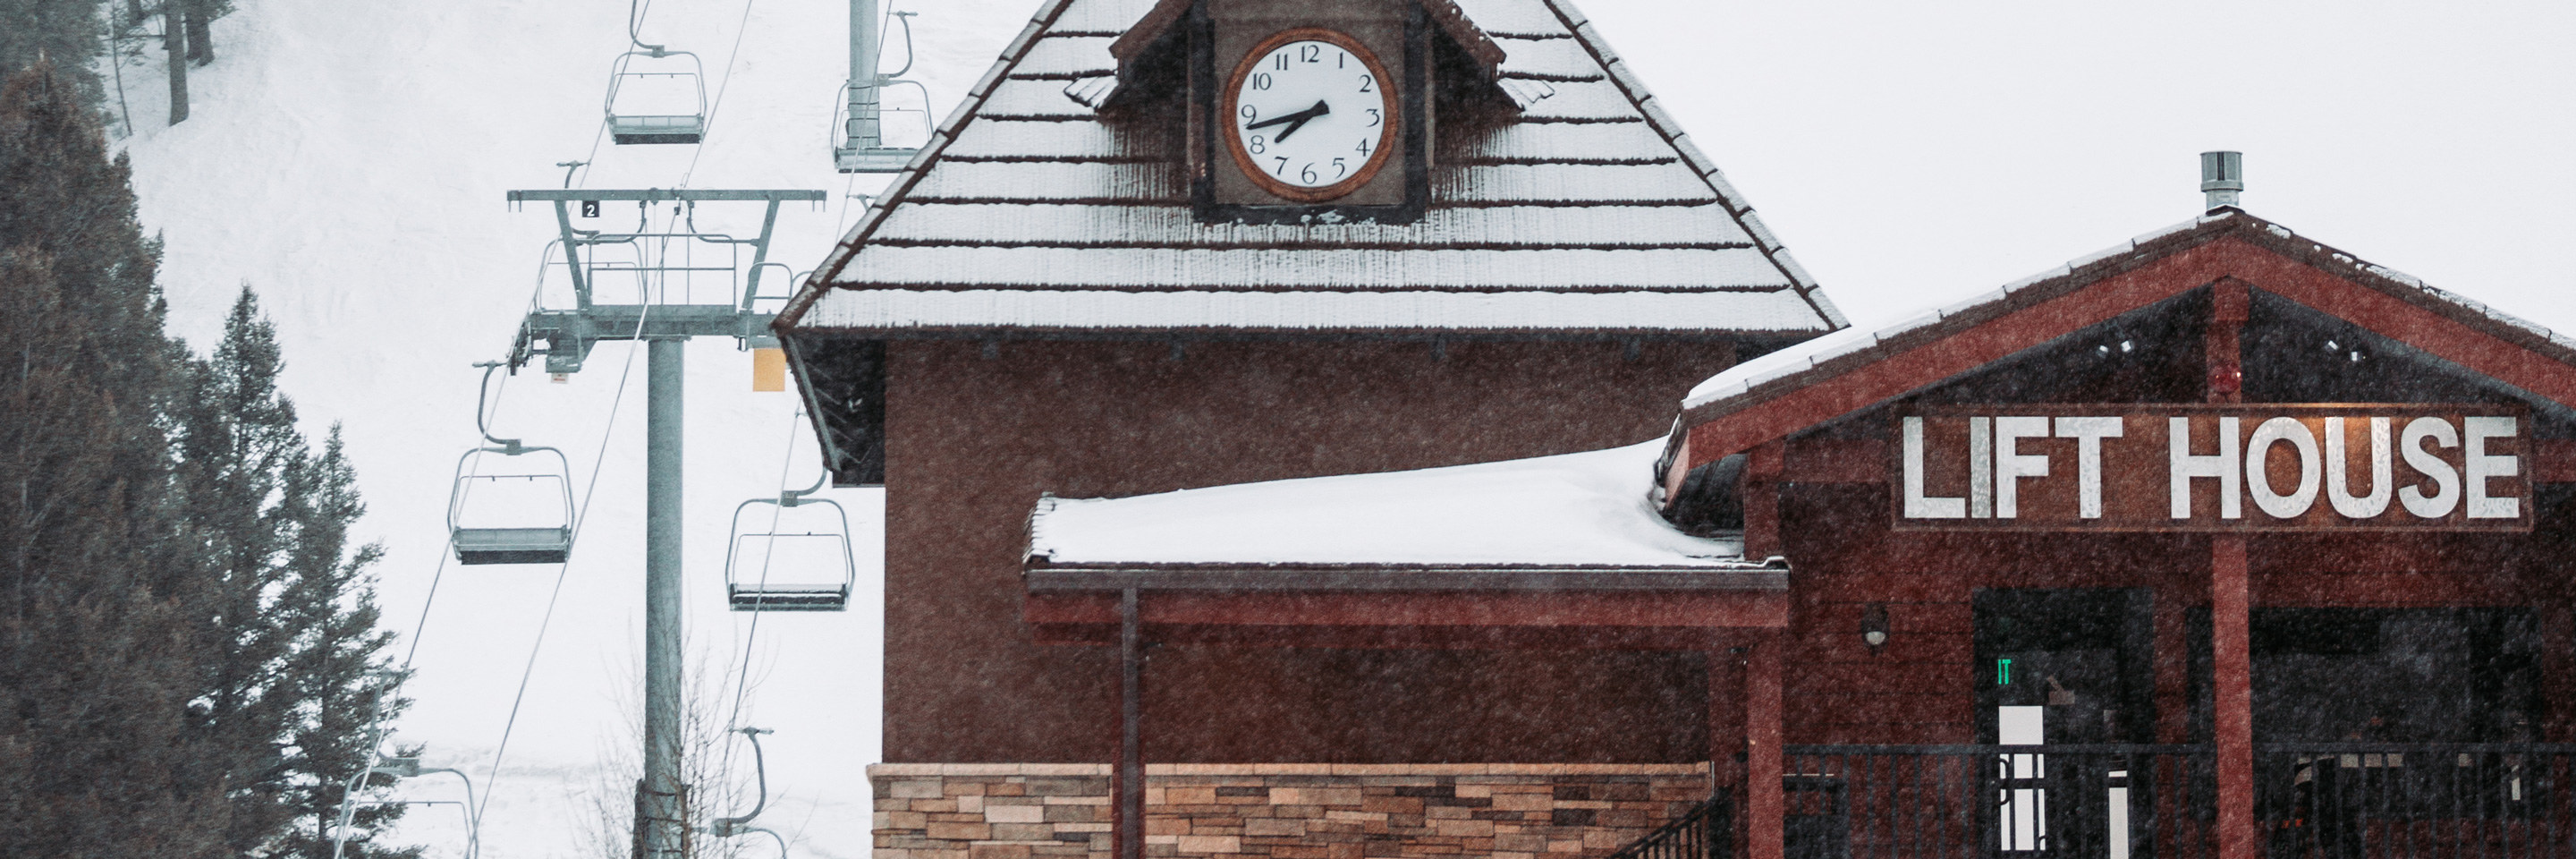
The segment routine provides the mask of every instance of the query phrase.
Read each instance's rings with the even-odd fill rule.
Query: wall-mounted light
[[[1861,622],[1861,637],[1874,656],[1886,645],[1889,636],[1887,608],[1884,603],[1870,603],[1863,607]]]

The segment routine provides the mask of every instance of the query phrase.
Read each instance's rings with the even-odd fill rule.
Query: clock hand
[[[1286,138],[1300,129],[1313,118],[1329,112],[1329,106],[1319,101],[1316,107],[1308,111],[1296,121],[1280,132],[1276,138],[1277,142],[1284,142]]]
[[[1315,117],[1329,113],[1329,105],[1326,101],[1319,99],[1314,106],[1304,110],[1249,124],[1244,128],[1251,130],[1286,123],[1293,123],[1290,127],[1279,134],[1277,139],[1283,141],[1306,123]]]

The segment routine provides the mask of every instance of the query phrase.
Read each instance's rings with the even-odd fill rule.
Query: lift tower
[[[546,189],[509,191],[509,203],[552,202],[561,236],[559,242],[573,287],[572,306],[548,308],[543,291],[521,324],[508,361],[513,371],[542,355],[548,373],[578,372],[592,346],[603,340],[643,340],[648,344],[646,522],[646,652],[644,772],[636,788],[635,859],[682,859],[686,843],[686,791],[681,772],[683,347],[689,338],[724,336],[757,348],[776,345],[768,327],[775,315],[755,306],[762,297],[757,289],[765,266],[785,266],[765,260],[780,206],[789,201],[820,203],[827,199],[821,190],[635,190]],[[633,232],[575,229],[572,206],[579,204],[588,215],[603,202],[631,202],[643,208],[668,201],[692,215],[699,202],[766,202],[760,235],[751,239],[695,230],[693,216],[655,232],[644,217]],[[633,278],[634,303],[605,303],[600,277]],[[725,289],[697,293],[693,280],[722,270]],[[732,287],[743,246],[751,248],[749,275],[738,293]],[[608,259],[611,247],[629,252],[622,258]],[[685,283],[674,295],[673,276]]]

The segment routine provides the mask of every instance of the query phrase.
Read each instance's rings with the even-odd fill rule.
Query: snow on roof
[[[1657,515],[1646,495],[1663,442],[1659,440],[1619,448],[1519,460],[1388,473],[1319,477],[1214,487],[1116,499],[1043,499],[1031,517],[1031,556],[1046,556],[1049,564],[1222,565],[1362,564],[1378,566],[1558,566],[1630,568],[1747,568],[1739,540],[1698,538],[1682,534]]]
[[[1074,294],[1053,304],[1092,308],[1070,327],[1298,328],[1321,312],[1337,327],[1449,330],[1464,328],[1588,329],[1613,316],[1639,332],[1812,334],[1846,324],[1739,195],[1686,137],[1579,13],[1559,0],[1459,0],[1458,10],[1501,49],[1500,81],[1523,109],[1488,126],[1442,123],[1427,212],[1416,222],[1303,225],[1199,223],[1175,135],[1152,119],[1105,120],[1094,108],[1116,84],[1111,45],[1156,6],[1155,0],[1056,0],[1049,2],[782,314],[785,330],[985,328],[1031,324],[1025,303],[966,297],[938,302],[877,293],[928,289]],[[1346,296],[1410,290],[1559,292],[1561,316],[1519,314],[1497,323],[1486,301],[1323,300],[1331,309],[1281,312],[1271,300],[1094,300],[1091,293],[1151,290],[1336,292]],[[1680,302],[1691,314],[1662,322],[1644,318]],[[1704,301],[1674,302],[1674,293],[1710,294]],[[1174,316],[1175,301],[1202,309]]]
[[[1682,409],[1694,409],[1745,394],[1755,387],[1807,371],[1812,368],[1948,320],[1967,315],[1981,315],[2003,305],[2023,288],[2069,275],[2072,271],[2129,254],[2140,246],[2240,214],[2232,209],[2163,228],[2084,256],[2041,273],[1946,306],[1909,315],[1898,322],[1873,330],[1847,328],[1741,362],[1693,387],[1683,400]]]
[[[1851,327],[1747,360],[1694,386],[1681,404],[1686,416],[1675,433],[1687,433],[1692,415],[1731,412],[1918,345],[1928,337],[1945,336],[1988,321],[2022,304],[2078,288],[2109,273],[2227,233],[2305,263],[2339,273],[2356,284],[2394,296],[2561,361],[2576,364],[2576,340],[2465,297],[2429,286],[2411,275],[2362,260],[2237,209],[2227,208],[2150,232],[1985,293],[1868,332]]]
[[[877,289],[850,293],[814,307],[804,324],[815,328],[922,332],[1003,328],[1038,330],[1153,330],[1235,327],[1283,331],[1395,331],[1434,327],[1454,332],[1697,332],[1721,324],[1733,331],[1805,332],[1815,319],[1809,306],[1787,292],[1628,292],[1612,296],[1544,291],[1462,292],[1427,290],[1358,292],[930,290]]]

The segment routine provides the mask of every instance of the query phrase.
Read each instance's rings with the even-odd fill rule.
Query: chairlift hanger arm
[[[768,201],[760,234],[756,241],[754,255],[743,296],[741,310],[746,313],[752,312],[760,281],[762,270],[773,234],[781,201],[774,199]]]
[[[750,812],[739,816],[718,818],[709,828],[710,833],[720,836],[729,836],[743,829],[743,825],[754,819],[765,809],[766,797],[765,758],[757,738],[759,734],[773,733],[772,731],[751,727],[736,729],[749,739],[754,748],[758,790],[755,806]]]
[[[654,188],[648,189],[525,189],[505,192],[509,203],[593,200],[655,202],[668,201],[795,201],[820,203],[827,199],[826,192],[818,190],[784,189],[780,190]]]

